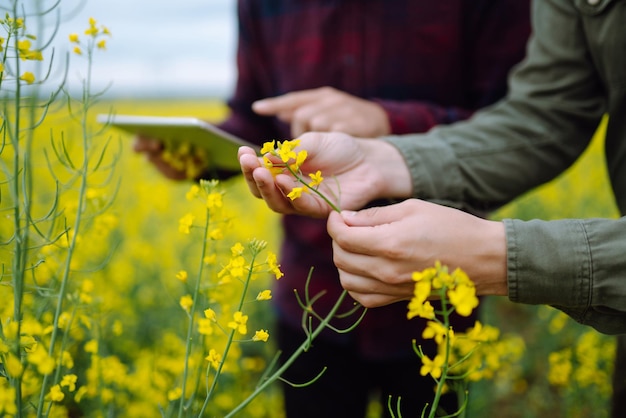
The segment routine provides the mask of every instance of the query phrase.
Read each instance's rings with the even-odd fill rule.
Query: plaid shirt
[[[331,86],[356,96],[379,102],[386,111],[394,134],[426,131],[438,124],[446,124],[467,118],[478,108],[491,104],[505,95],[507,73],[523,57],[530,30],[530,5],[528,0],[238,0],[239,38],[237,57],[238,79],[233,97],[229,101],[232,112],[221,128],[255,143],[276,139],[290,139],[289,126],[273,117],[260,117],[250,110],[253,101],[297,90]],[[314,305],[322,315],[330,308],[341,291],[337,272],[332,262],[331,241],[326,232],[325,221],[286,215],[283,221],[285,232],[280,261],[285,275],[275,286],[274,299],[281,319],[299,326],[302,310],[295,300],[293,288],[301,295],[310,266],[314,268],[310,289],[312,296],[323,289],[327,293]],[[420,337],[424,322],[417,319],[406,321],[406,303],[370,310],[356,331],[346,334],[327,333],[324,338],[335,338],[339,343],[356,338],[362,355],[375,359],[412,355],[411,340]],[[472,324],[456,324],[459,329]]]

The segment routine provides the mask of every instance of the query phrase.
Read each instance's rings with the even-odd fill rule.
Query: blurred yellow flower
[[[20,76],[20,79],[24,81],[28,84],[30,84],[34,83],[35,79],[34,73],[27,71]]]
[[[423,329],[422,337],[425,339],[434,339],[437,344],[441,344],[446,336],[447,329],[441,323],[434,321],[428,321],[424,330]],[[451,339],[452,339],[452,329],[449,330]]]
[[[50,390],[47,396],[47,399],[53,402],[61,402],[64,398],[65,396],[60,386],[61,385],[56,384],[50,388]]]
[[[79,43],[79,35],[76,33],[71,33],[69,36],[69,41],[73,43]]]
[[[193,299],[191,295],[185,295],[180,298],[179,305],[187,312],[189,312],[191,307],[193,306]]]
[[[179,220],[179,232],[186,234],[190,234],[190,229],[193,224],[195,217],[193,214],[189,213],[185,215]]]
[[[432,361],[428,356],[424,355],[422,358],[422,366],[419,373],[423,376],[430,374],[433,378],[438,379],[442,374],[442,368],[444,364],[444,355],[437,354]]]
[[[95,354],[97,354],[99,349],[97,340],[91,340],[87,342],[84,347],[85,352]]]
[[[214,310],[210,308],[204,310],[205,319],[206,318],[214,322],[216,321],[216,314]]]
[[[233,316],[233,321],[228,322],[228,327],[237,331],[243,335],[247,334],[247,325],[248,316],[243,314],[241,311],[236,311]]]
[[[188,275],[187,271],[183,270],[180,270],[176,275],[176,279],[184,283],[187,282],[188,276]]]
[[[221,361],[221,355],[217,353],[218,352],[214,349],[210,349],[208,356],[204,359],[209,362],[212,367],[216,369],[218,368]]]
[[[190,189],[185,195],[187,200],[189,201],[193,200],[198,197],[201,189],[200,188],[197,184],[193,184]]]
[[[198,332],[203,335],[212,335],[214,331],[213,326],[213,321],[209,319],[205,318],[199,318],[198,321]]]
[[[238,242],[232,246],[231,249],[231,253],[233,257],[242,255],[245,250],[245,249],[241,243],[239,242]]]
[[[178,399],[182,396],[182,388],[178,387],[175,388],[170,390],[169,390],[167,394],[168,401],[174,401]]]
[[[448,295],[450,303],[456,308],[456,312],[460,315],[466,317],[470,315],[475,307],[477,307],[479,303],[474,286],[466,284],[461,284],[449,290]]]
[[[434,308],[429,301],[420,302],[415,298],[409,302],[408,310],[407,319],[411,319],[417,316],[422,318],[429,319],[433,319],[435,316]]]
[[[76,387],[77,376],[74,374],[66,374],[68,375],[64,375],[61,381],[60,386],[63,387],[67,387],[70,392],[71,392],[75,391]]]
[[[271,300],[272,298],[271,290],[263,290],[257,295],[256,300],[260,301]]]
[[[9,353],[5,356],[3,365],[5,370],[9,376],[9,377],[16,378],[22,375],[23,370],[23,366],[19,358],[17,358],[13,353]]]
[[[207,200],[207,206],[209,209],[220,208],[223,206],[222,198],[222,194],[218,192],[213,192],[208,195]]]
[[[261,330],[256,331],[254,336],[253,337],[253,341],[258,341],[267,342],[267,341],[269,337],[269,333],[265,330],[261,329]]]
[[[284,273],[280,270],[280,266],[277,261],[277,256],[276,254],[272,252],[268,252],[266,261],[269,267],[270,272],[272,272],[277,280],[284,276]]]

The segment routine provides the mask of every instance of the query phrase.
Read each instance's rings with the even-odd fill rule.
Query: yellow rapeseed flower
[[[288,193],[287,197],[293,201],[294,200],[300,197],[301,197],[304,187],[295,187]]]
[[[448,291],[449,302],[456,308],[456,312],[460,315],[466,317],[470,315],[474,308],[478,306],[479,302],[478,298],[476,296],[476,291],[474,285],[462,284]]]
[[[179,220],[179,232],[186,234],[190,234],[190,229],[193,224],[195,217],[193,214],[189,213],[185,215]]]
[[[444,356],[438,353],[432,361],[428,356],[424,355],[422,358],[422,366],[419,373],[423,376],[430,374],[433,378],[437,379],[441,377],[442,373],[442,368],[445,362],[444,360]]]
[[[49,374],[54,370],[55,364],[55,360],[49,356],[46,350],[39,344],[36,349],[32,352],[28,354],[27,359],[28,362],[36,366],[39,373],[43,375]]]
[[[4,380],[0,380],[0,413],[4,413],[9,416],[13,416],[17,414],[17,409],[15,399],[16,395],[16,391],[14,387],[6,386],[5,387]]]
[[[93,354],[97,354],[99,349],[97,340],[91,340],[87,342],[84,347],[85,352]]]
[[[60,386],[61,385],[56,384],[50,388],[50,390],[47,396],[47,399],[53,402],[60,402],[64,399],[65,395],[62,390]]]
[[[290,141],[284,141],[278,144],[278,148],[276,151],[277,156],[285,163],[292,159],[296,159],[297,155],[293,148],[299,145],[300,141],[298,140],[294,140]]]
[[[264,143],[260,151],[261,154],[264,155],[262,154],[272,153],[275,149],[275,145],[276,141],[274,140],[273,140],[272,141]]]
[[[68,375],[64,375],[61,381],[60,386],[63,387],[67,387],[69,391],[70,392],[71,392],[75,391],[76,387],[77,376],[74,374],[66,374]]]
[[[260,301],[271,300],[272,298],[271,290],[263,290],[257,295],[256,300]]]
[[[188,275],[187,271],[183,270],[181,270],[176,274],[176,278],[180,281],[184,283],[187,282],[188,276]]]
[[[190,189],[186,194],[186,199],[189,201],[193,200],[198,197],[201,190],[199,186],[197,184],[193,184]]]
[[[76,33],[71,33],[69,36],[69,41],[73,43],[79,43],[79,35]]]
[[[24,81],[28,84],[33,84],[35,80],[35,77],[33,73],[28,71],[27,71],[23,73],[19,78]]]
[[[205,318],[206,318],[214,322],[216,322],[216,313],[213,309],[209,308],[205,310],[204,311]]]
[[[208,356],[205,358],[213,368],[217,369],[218,368],[221,361],[221,355],[217,353],[218,352],[214,349],[210,349]]]
[[[175,388],[170,390],[169,390],[167,394],[168,401],[172,402],[173,401],[180,399],[182,395],[182,388],[178,387]]]
[[[416,316],[427,319],[433,319],[435,316],[434,308],[429,301],[420,302],[414,297],[409,304],[408,310],[407,319],[411,319]]]
[[[228,322],[228,327],[237,331],[243,335],[247,334],[247,325],[248,316],[243,314],[241,311],[236,311],[233,316],[233,321]]]
[[[280,270],[280,266],[278,263],[277,256],[276,254],[272,252],[268,252],[267,256],[266,261],[268,265],[270,272],[272,272],[277,280],[284,276],[283,272]]]
[[[245,250],[245,248],[240,242],[236,242],[231,248],[231,253],[233,257],[242,255]]]
[[[441,344],[446,336],[447,329],[441,323],[434,321],[428,321],[426,326],[421,336],[425,339],[434,339],[437,344]],[[450,339],[452,339],[453,335],[452,329],[447,330],[450,334]]]
[[[222,194],[218,192],[213,192],[208,195],[207,200],[207,208],[211,209],[220,208],[223,206],[222,198]]]
[[[311,181],[309,185],[311,187],[315,187],[320,185],[324,179],[322,175],[320,170],[317,170],[316,173],[309,173],[309,177],[311,178]]]
[[[5,357],[3,365],[5,370],[10,377],[16,378],[22,375],[24,369],[22,364],[19,358],[12,353],[8,353]]]
[[[209,319],[205,318],[199,318],[198,321],[198,332],[203,335],[212,335],[214,331],[213,326],[213,321]]]
[[[193,305],[193,299],[191,295],[185,295],[180,298],[179,305],[188,313]]]
[[[267,342],[269,335],[268,331],[266,330],[261,329],[261,330],[256,331],[254,336],[253,337],[253,341],[258,341]]]

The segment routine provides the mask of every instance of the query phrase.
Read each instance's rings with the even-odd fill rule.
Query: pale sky
[[[71,48],[67,35],[73,32],[82,33],[88,26],[89,17],[96,19],[98,23],[108,27],[112,35],[107,41],[107,50],[97,54],[94,60],[93,85],[101,88],[112,82],[109,94],[119,96],[149,95],[160,96],[165,95],[215,97],[225,97],[231,93],[235,77],[236,17],[236,0],[87,0],[77,13],[72,13],[81,4],[81,0],[63,0],[61,13],[63,21],[54,42],[56,51],[64,52]],[[70,65],[69,81],[71,86],[78,86],[82,77],[81,66]]]

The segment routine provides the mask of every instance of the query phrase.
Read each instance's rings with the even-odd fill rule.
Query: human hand
[[[308,131],[335,132],[343,132],[357,137],[370,138],[386,135],[391,133],[388,117],[384,109],[377,103],[359,98],[330,87],[319,88],[292,92],[276,97],[264,99],[253,103],[252,107],[255,112],[262,115],[273,116],[291,125],[291,133],[294,138]]]
[[[395,205],[372,208],[357,212],[331,213],[327,223],[329,235],[333,238],[334,261],[339,271],[341,284],[355,300],[367,307],[376,307],[412,298],[414,286],[411,273],[433,266],[437,260],[451,269],[461,267],[476,285],[477,294],[507,295],[506,242],[503,223],[483,219],[458,210],[415,199],[411,199]]]
[[[342,133],[312,133],[299,136],[300,144],[295,150],[307,150],[308,156],[300,168],[305,176],[320,170],[325,179],[318,190],[343,209],[360,209],[371,201],[379,198],[404,197],[410,196],[412,189],[409,172],[402,156],[394,146],[384,141],[357,139]],[[286,196],[298,185],[291,174],[279,174],[274,176],[263,164],[263,159],[257,156],[254,150],[248,147],[241,147],[239,151],[239,159],[243,174],[250,190],[256,197],[264,199],[269,208],[277,212],[285,214],[298,214],[316,217],[325,217],[332,211],[331,207],[321,198],[313,193],[304,193],[293,201]]]
[[[147,160],[150,162],[166,177],[173,180],[182,180],[194,178],[205,168],[205,164],[202,160],[201,156],[188,155],[175,157],[168,153],[165,149],[164,143],[158,139],[141,136],[135,136],[133,143],[133,151],[144,154]]]

